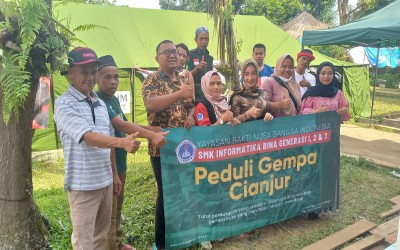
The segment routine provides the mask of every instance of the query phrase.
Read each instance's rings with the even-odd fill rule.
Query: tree
[[[342,25],[347,23],[358,19],[366,15],[376,11],[386,6],[392,2],[394,1],[392,0],[358,0],[356,6],[353,6],[355,7],[349,5],[349,0],[338,0],[337,3],[339,15],[339,24]]]
[[[234,89],[239,83],[239,79],[237,61],[236,40],[235,40],[233,24],[234,12],[234,7],[231,0],[207,0],[206,3],[207,8],[207,12],[214,18],[214,30],[218,32],[218,49],[217,49],[220,61],[221,66],[224,67],[228,64],[232,73],[230,74],[232,86]],[[225,60],[225,52],[227,56],[227,60]]]
[[[59,68],[66,55],[69,45],[68,39],[55,29],[55,24],[51,14],[51,0],[20,0],[10,1],[0,0],[0,47],[3,51],[0,61],[0,98],[2,105],[0,112],[0,233],[1,249],[44,249],[46,245],[45,233],[46,229],[32,196],[32,161],[31,157],[33,108],[39,77]]]
[[[209,9],[216,4],[212,1],[202,0],[159,0],[159,4],[161,9],[172,10],[179,10],[195,12],[206,12],[208,8]],[[233,7],[233,12],[234,14],[238,14],[241,10],[242,6],[246,0],[233,0],[232,3]]]
[[[302,5],[300,0],[283,0],[279,1],[259,0],[247,0],[242,9],[241,13],[245,15],[262,15],[268,18],[270,21],[279,26],[281,26],[299,14],[302,10]]]
[[[315,17],[322,22],[330,24],[332,24],[334,20],[334,14],[333,9],[335,5],[336,1],[337,0],[322,0],[318,1],[312,0],[301,0],[302,3],[306,6],[306,10]]]
[[[64,0],[66,4],[67,3],[69,2],[82,3],[90,4],[103,5],[111,5],[115,6],[116,4],[116,0],[78,0],[66,1]]]
[[[231,5],[233,8],[231,12],[232,14],[253,15],[265,16],[276,25],[282,25],[286,22],[300,13],[302,9],[302,5],[300,0],[283,0],[279,1],[259,0],[231,0]],[[178,10],[182,10],[196,12],[205,12],[209,9],[216,5],[216,1],[198,0],[159,0],[159,2],[161,9]]]

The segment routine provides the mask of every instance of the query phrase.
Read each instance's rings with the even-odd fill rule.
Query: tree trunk
[[[19,111],[19,116],[13,114],[10,119],[7,125],[3,122],[3,115],[0,107],[0,249],[45,249],[46,243],[45,234],[47,230],[42,220],[39,212],[33,200],[32,175],[32,163],[31,150],[33,132],[32,128],[33,110],[34,102],[38,84],[38,78],[35,83],[31,85],[31,91],[24,105]],[[0,100],[2,100],[2,91],[0,88]]]
[[[348,22],[348,0],[338,0],[338,5],[339,19],[339,23],[340,25],[347,24]]]
[[[239,76],[238,72],[239,70],[237,60],[237,46],[233,28],[233,19],[231,19],[226,21],[227,29],[225,32],[226,34],[226,39],[227,49],[228,61],[229,65],[232,70],[231,81],[231,90],[233,90],[237,87],[239,86]]]

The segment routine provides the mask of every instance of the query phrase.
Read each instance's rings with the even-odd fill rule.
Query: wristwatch
[[[222,120],[220,117],[219,122],[219,124],[222,125],[224,124],[223,118]]]

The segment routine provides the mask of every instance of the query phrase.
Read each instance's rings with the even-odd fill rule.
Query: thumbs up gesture
[[[309,82],[306,80],[304,75],[303,74],[302,79],[299,83],[300,86],[303,87],[310,87],[311,86]]]
[[[256,119],[260,116],[261,110],[260,108],[259,108],[261,104],[260,103],[256,101],[256,102],[253,106],[252,108],[245,112],[245,116],[249,118],[253,118]]]
[[[207,68],[207,61],[206,63],[205,59],[203,54],[201,60],[199,64],[199,69],[201,69],[202,70]]]
[[[226,110],[224,114],[219,118],[222,119],[224,123],[228,123],[232,121],[233,117],[233,113],[234,112],[230,111],[230,107],[229,106],[228,110]]]
[[[167,132],[162,132],[154,133],[150,139],[152,143],[155,147],[162,147],[167,141],[165,137],[169,132],[170,131],[165,131]]]
[[[290,108],[291,101],[287,96],[287,94],[283,94],[282,97],[281,101],[279,102],[281,110],[282,109],[286,109]]]
[[[136,132],[136,133],[126,136],[128,137],[122,138],[123,149],[130,153],[135,153],[139,148],[141,142],[137,140],[136,139],[137,136],[139,132]]]

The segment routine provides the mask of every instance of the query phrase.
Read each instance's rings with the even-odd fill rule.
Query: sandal
[[[212,249],[212,245],[210,241],[202,241],[204,242],[200,242],[200,245],[205,249]]]

